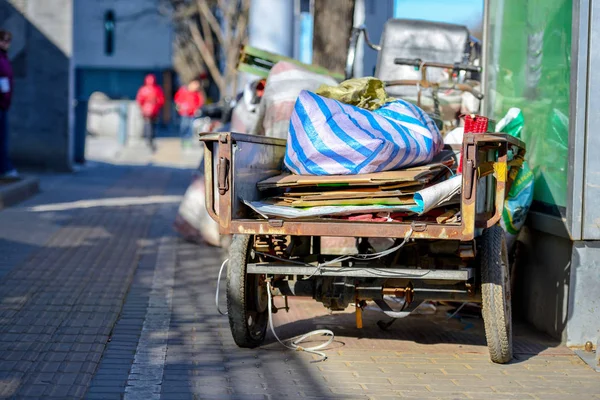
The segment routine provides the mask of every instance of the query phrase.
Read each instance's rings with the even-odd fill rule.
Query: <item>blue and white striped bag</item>
[[[428,163],[443,148],[443,139],[434,122],[420,108],[406,101],[398,100],[388,103],[373,112],[318,95],[308,91],[302,91],[297,99],[290,121],[285,159],[285,165],[294,173],[304,175],[337,175],[360,174],[393,170]]]

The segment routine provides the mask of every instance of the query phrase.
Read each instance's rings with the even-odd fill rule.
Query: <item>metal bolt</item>
[[[587,341],[585,344],[585,348],[584,346],[586,352],[592,352],[593,350],[593,343],[591,341]]]

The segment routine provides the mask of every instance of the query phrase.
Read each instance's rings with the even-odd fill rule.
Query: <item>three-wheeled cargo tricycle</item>
[[[272,306],[272,296],[310,296],[332,310],[343,310],[353,303],[356,307],[357,326],[362,325],[362,310],[367,302],[374,302],[382,312],[393,318],[404,317],[425,301],[481,302],[486,335],[491,359],[497,363],[507,363],[512,357],[511,300],[508,255],[504,232],[499,225],[506,197],[525,150],[523,142],[508,135],[465,133],[462,147],[454,150],[462,153],[462,180],[460,198],[460,219],[443,223],[418,220],[399,222],[370,222],[323,218],[294,219],[266,218],[256,214],[243,202],[263,200],[265,193],[258,191],[257,182],[281,174],[287,141],[278,138],[232,133],[206,133],[200,136],[205,145],[206,204],[209,214],[219,224],[221,234],[233,235],[227,271],[227,308],[233,338],[239,347],[256,347],[264,340]],[[475,73],[481,70],[473,67],[473,45],[466,27],[392,19],[386,26],[380,46],[368,45],[380,51],[376,73],[391,86],[405,87],[412,82],[427,82],[424,59],[432,67],[448,65],[454,72]],[[321,250],[321,237],[351,237],[357,240],[357,255],[343,257]],[[369,240],[373,238],[393,238],[395,242],[390,249],[374,256]],[[351,77],[356,37],[364,28],[356,28],[350,48],[347,77]],[[424,37],[426,31],[435,38],[428,41]],[[440,47],[414,50],[423,45]],[[399,70],[410,73],[397,75]]]
[[[257,215],[241,200],[254,201],[262,199],[263,195],[257,188],[257,182],[281,173],[285,151],[285,140],[235,133],[209,133],[201,136],[205,149],[206,204],[211,217],[219,223],[221,234],[233,234],[227,273],[227,306],[232,335],[239,347],[254,347],[260,345],[265,336],[268,320],[270,295],[297,296],[310,296],[332,310],[342,310],[355,303],[358,315],[366,301],[374,301],[388,316],[397,317],[414,310],[425,300],[449,300],[463,302],[481,302],[486,335],[491,359],[498,363],[507,363],[512,357],[511,303],[508,256],[504,232],[499,224],[512,173],[524,151],[524,144],[511,136],[496,134],[465,134],[463,146],[463,165],[460,221],[442,224],[427,222],[362,222],[333,219],[305,219],[301,220],[267,219]],[[325,237],[352,237],[360,239],[359,249],[363,255],[341,260],[338,255],[322,254],[320,238]],[[392,252],[376,259],[369,259],[369,238],[397,238]],[[389,296],[403,299],[404,308],[395,311],[386,300]],[[509,153],[518,156],[509,162]]]

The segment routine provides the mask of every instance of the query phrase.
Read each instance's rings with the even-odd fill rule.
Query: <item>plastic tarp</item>
[[[290,122],[285,160],[285,165],[294,173],[302,175],[342,175],[361,174],[394,170],[428,163],[439,153],[443,146],[442,136],[431,118],[416,106],[403,100],[397,100],[387,103],[373,111],[350,105],[306,91],[302,91],[296,102]]]

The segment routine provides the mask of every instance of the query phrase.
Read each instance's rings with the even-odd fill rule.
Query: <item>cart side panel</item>
[[[203,159],[204,167],[202,171],[204,175],[205,183],[205,202],[206,208],[209,214],[214,221],[219,223],[219,207],[218,188],[216,176],[217,171],[216,168],[218,164],[218,152],[214,150],[217,146],[217,140],[204,140],[204,155]]]
[[[232,177],[231,182],[233,183],[231,196],[232,219],[248,218],[248,207],[243,204],[242,200],[253,201],[259,200],[263,197],[257,188],[257,183],[263,180],[281,173],[285,151],[285,146],[271,143],[262,143],[248,142],[237,140],[232,147],[232,156],[233,160],[231,173]]]
[[[280,173],[285,153],[285,140],[253,135],[223,132],[225,133],[209,133],[201,134],[200,138],[205,144],[205,155],[204,159],[205,171],[206,205],[209,213],[219,224],[221,234],[229,234],[232,218],[248,217],[247,210],[240,199],[255,200],[260,199],[260,194],[256,188],[256,184],[262,180]]]

